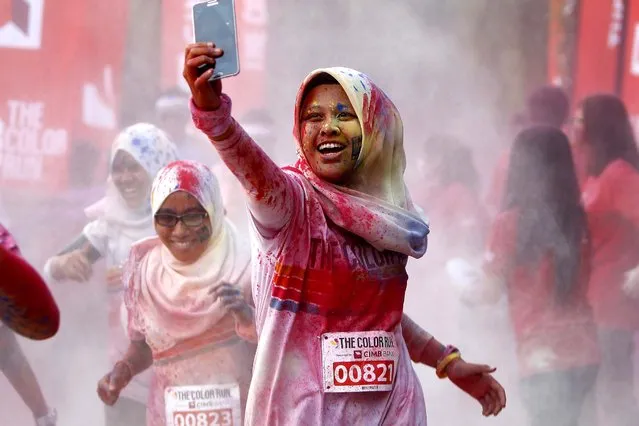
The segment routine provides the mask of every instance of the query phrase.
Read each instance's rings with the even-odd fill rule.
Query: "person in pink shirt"
[[[493,368],[463,362],[456,348],[444,346],[427,334],[419,334],[408,345],[404,338],[402,323],[411,328],[402,310],[407,282],[406,265],[409,256],[419,258],[426,252],[428,228],[414,207],[403,180],[405,158],[401,117],[392,102],[367,76],[349,68],[331,68],[313,71],[303,82],[296,101],[294,135],[297,142],[298,162],[281,170],[231,117],[231,99],[222,92],[221,82],[208,83],[213,70],[200,75],[198,65],[211,64],[224,53],[213,44],[198,43],[186,47],[184,75],[192,93],[191,109],[195,125],[208,136],[221,157],[245,189],[250,214],[254,247],[252,284],[259,341],[247,405],[245,425],[324,425],[351,424],[426,425],[426,411],[421,387],[410,362],[413,345],[424,344],[422,361],[436,367],[439,377],[447,377],[482,403],[484,415],[495,415],[506,405],[503,390],[490,374]]]
[[[529,415],[531,426],[578,426],[588,395],[594,387],[600,360],[600,354],[594,315],[587,296],[589,278],[591,245],[587,223],[568,139],[561,130],[551,126],[535,126],[522,131],[516,138],[512,148],[502,209],[492,223],[483,265],[485,275],[471,291],[478,300],[496,302],[506,292],[509,313],[515,337],[522,401]]]
[[[635,396],[634,369],[634,358],[638,353],[634,338],[639,329],[639,153],[627,110],[621,99],[610,94],[598,94],[585,98],[577,109],[573,122],[574,137],[573,144],[587,155],[586,169],[588,176],[582,188],[582,198],[588,218],[588,227],[592,243],[592,263],[588,291],[589,300],[594,310],[602,355],[597,394],[599,405],[606,417],[606,424],[621,426],[635,425],[639,416],[639,405]]]
[[[98,395],[108,405],[115,404],[121,392],[136,375],[152,366],[153,376],[147,408],[147,426],[204,424],[239,425],[249,386],[256,339],[252,302],[250,298],[250,252],[226,217],[217,180],[210,169],[203,164],[189,161],[176,161],[161,169],[152,185],[151,202],[157,236],[140,241],[132,246],[124,274],[126,287],[125,302],[128,314],[129,349],[98,384]]]

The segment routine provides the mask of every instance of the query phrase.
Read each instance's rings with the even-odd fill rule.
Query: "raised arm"
[[[198,43],[187,46],[185,55],[184,76],[192,92],[191,110],[195,126],[207,135],[226,165],[240,182],[248,197],[249,209],[261,233],[268,238],[283,228],[290,218],[296,201],[302,196],[302,188],[298,184],[276,165],[231,116],[232,103],[229,97],[223,94],[220,80],[208,81],[212,74],[213,68],[199,76],[198,67],[204,64],[215,64],[215,58],[222,56],[222,51],[209,43]]]

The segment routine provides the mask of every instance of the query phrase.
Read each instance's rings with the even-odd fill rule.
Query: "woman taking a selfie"
[[[159,169],[177,158],[174,145],[161,130],[150,124],[140,123],[124,129],[116,138],[112,148],[110,172],[106,197],[104,199],[104,210],[97,218],[86,225],[80,237],[60,253],[48,260],[45,266],[45,274],[55,281],[67,280],[86,283],[91,276],[95,262],[101,258],[105,259],[107,268],[105,295],[108,306],[109,338],[109,359],[114,363],[125,352],[128,343],[122,324],[122,313],[123,291],[121,266],[127,258],[131,244],[154,234],[152,215],[149,206],[149,195],[152,181]],[[144,422],[149,378],[139,377],[128,389],[118,405],[108,408],[106,414],[106,425],[137,424]]]
[[[198,66],[212,64],[224,54],[211,43],[198,43],[186,47],[184,75],[193,95],[191,107],[195,125],[207,135],[225,163],[244,187],[252,222],[252,234],[256,245],[253,275],[253,292],[259,341],[246,414],[246,425],[315,425],[360,424],[426,425],[426,415],[422,391],[411,365],[401,325],[407,278],[405,267],[409,256],[420,258],[426,251],[428,228],[415,211],[403,181],[405,163],[401,119],[393,103],[363,74],[343,67],[314,71],[304,81],[297,96],[294,135],[297,141],[298,163],[281,170],[231,117],[231,99],[222,93],[221,81],[209,82],[213,69],[199,75]],[[482,403],[485,415],[497,414],[505,404],[503,390],[492,378],[489,367],[465,363],[454,348],[429,339],[431,365],[436,365],[439,377],[447,377]]]
[[[209,168],[199,163],[178,160],[160,171],[153,184],[151,203],[157,236],[137,243],[133,246],[125,269],[126,291],[125,301],[128,313],[129,348],[97,386],[99,395],[107,405],[113,405],[121,393],[135,376],[152,366],[153,378],[148,404],[147,426],[181,425],[204,419],[206,424],[239,424],[249,386],[256,338],[250,295],[250,250],[237,236],[234,226],[226,219],[217,180]]]

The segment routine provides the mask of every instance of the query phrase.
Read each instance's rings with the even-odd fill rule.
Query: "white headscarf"
[[[170,194],[180,191],[187,192],[196,198],[209,215],[212,227],[212,233],[206,250],[195,262],[187,264],[176,259],[158,239],[142,241],[133,247],[126,273],[130,291],[138,301],[137,318],[146,324],[145,333],[158,351],[171,347],[180,341],[197,336],[217,325],[227,314],[220,301],[214,299],[210,292],[211,288],[223,282],[234,284],[248,271],[250,256],[247,246],[238,239],[233,225],[226,219],[218,182],[212,171],[204,164],[188,161],[177,161],[170,164],[159,172],[153,184],[151,200],[152,212],[156,213]],[[132,272],[138,270],[138,275]]]
[[[177,160],[177,149],[164,132],[152,124],[144,123],[138,123],[123,130],[116,138],[113,144],[111,155],[111,167],[118,151],[123,151],[131,155],[145,170],[152,181],[160,169],[171,162]],[[126,228],[134,229],[138,228],[146,230],[153,227],[152,213],[148,203],[143,203],[137,210],[129,207],[109,176],[107,194],[104,200],[105,207],[104,218],[107,222]],[[147,237],[150,234],[146,233],[139,238]]]

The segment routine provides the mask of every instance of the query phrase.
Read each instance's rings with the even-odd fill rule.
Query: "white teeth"
[[[180,242],[174,241],[173,243],[176,248],[184,250],[189,248],[191,244],[190,242]]]
[[[319,145],[318,150],[331,149],[335,148],[339,149],[344,147],[343,146],[339,144],[335,143],[324,143]]]

